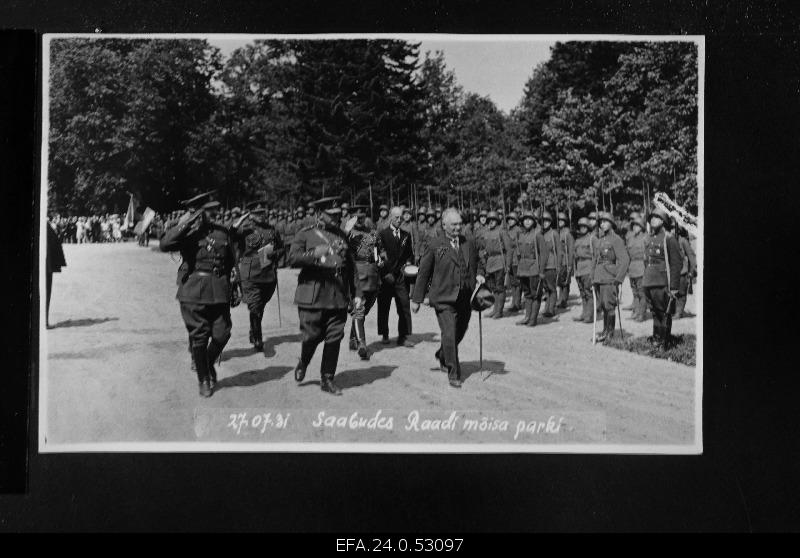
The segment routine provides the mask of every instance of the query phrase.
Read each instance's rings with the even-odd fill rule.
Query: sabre
[[[276,291],[277,303],[279,323],[279,328],[282,328],[281,307],[280,302],[279,279],[278,269],[276,268],[275,272],[276,274]]]

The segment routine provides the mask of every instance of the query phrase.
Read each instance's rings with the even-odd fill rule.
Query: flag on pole
[[[121,229],[126,230],[134,226],[135,222],[135,215],[136,203],[133,194],[130,194],[129,204]]]
[[[152,221],[155,216],[155,211],[148,207],[147,207],[144,212],[142,220],[138,222],[134,228],[134,232],[137,236],[143,234]]]

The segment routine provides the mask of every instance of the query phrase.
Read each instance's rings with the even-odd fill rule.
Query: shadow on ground
[[[282,378],[293,369],[288,366],[272,366],[267,368],[246,371],[233,376],[220,379],[216,385],[216,390],[232,387],[248,387],[271,381],[278,380]]]
[[[300,333],[290,334],[273,337],[264,337],[263,357],[270,358],[276,356],[276,346],[282,343],[299,343],[302,338]],[[251,346],[242,348],[226,349],[223,353],[222,358],[222,362],[235,358],[246,357],[256,354],[255,349]]]
[[[480,361],[473,361],[461,362],[462,381],[465,381],[475,374],[475,380],[481,380],[484,378],[489,378],[493,375],[500,375],[507,374],[509,371],[505,369],[505,363],[501,361],[488,360],[484,360],[482,369],[480,365]]]
[[[337,386],[344,390],[370,384],[378,380],[388,378],[397,367],[395,366],[379,365],[364,369],[356,369],[346,370],[336,374],[334,379]],[[300,384],[301,387],[316,385],[320,386],[320,379],[307,380]]]
[[[52,325],[50,325],[49,329],[76,327],[82,327],[95,325],[111,321],[117,321],[120,319],[116,317],[106,317],[104,318],[88,318],[62,321]]]
[[[368,345],[368,349],[371,355],[384,350],[388,350],[392,349],[405,348],[397,345],[397,337],[390,338],[390,342],[387,344],[383,344],[381,340],[376,341]],[[406,340],[415,346],[422,342],[432,342],[438,340],[439,334],[434,332],[425,332],[427,333],[413,334],[409,335]]]

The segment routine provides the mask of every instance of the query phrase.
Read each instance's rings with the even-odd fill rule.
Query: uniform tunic
[[[478,254],[481,261],[482,267],[485,270],[487,287],[495,294],[501,293],[505,290],[504,283],[504,276],[506,271],[510,266],[512,253],[511,252],[510,240],[504,231],[498,226],[493,229],[488,229],[481,235],[478,247]]]
[[[541,279],[545,272],[544,267],[545,260],[540,256],[546,252],[545,238],[533,228],[529,231],[524,230],[518,235],[516,248],[517,264],[517,273],[526,299],[541,300]]]
[[[276,263],[284,251],[283,241],[275,229],[266,222],[247,219],[233,231],[233,236],[237,244],[239,255],[239,269],[244,299],[250,312],[259,316],[263,315],[264,308],[271,298],[275,290],[277,281],[276,268]],[[273,255],[269,258],[269,262],[266,266],[262,265],[259,250],[269,244],[273,244]]]
[[[622,283],[627,272],[630,260],[622,238],[610,229],[608,232],[599,238],[594,253],[592,281],[597,286],[600,305],[605,312],[613,312],[617,304],[617,286]]]
[[[183,223],[168,230],[160,240],[160,251],[180,251],[183,260],[182,269],[176,296],[180,303],[182,316],[193,345],[206,345],[210,337],[222,347],[230,337],[231,322],[230,315],[230,274],[235,264],[235,257],[232,240],[227,228],[211,223],[195,223]]]

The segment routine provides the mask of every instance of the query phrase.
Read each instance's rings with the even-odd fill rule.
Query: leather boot
[[[598,342],[602,342],[606,339],[608,332],[608,316],[606,312],[603,312],[603,330],[597,335],[596,340]]]
[[[533,301],[529,299],[525,299],[523,303],[525,314],[524,318],[521,320],[514,323],[517,325],[526,325],[530,319],[532,304]]]
[[[253,315],[254,329],[254,347],[256,351],[262,351],[264,347],[262,330],[261,323],[262,315]]]
[[[616,317],[613,311],[607,315],[607,325],[606,338],[613,338],[615,331],[615,325]]]
[[[310,344],[303,342],[301,345],[301,356],[294,370],[294,377],[297,382],[302,382],[306,375],[307,369],[313,355],[315,347]]]
[[[358,338],[356,328],[356,321],[355,317],[352,321],[351,327],[348,347],[350,351],[356,351],[358,348]]]
[[[321,390],[335,395],[341,395],[342,391],[334,382],[334,378],[338,359],[340,343],[338,342],[324,344],[321,366]]]
[[[540,309],[541,302],[538,300],[531,300],[531,311],[529,319],[526,325],[529,327],[535,327],[537,324],[538,316]]]
[[[495,293],[495,305],[494,310],[491,316],[494,319],[499,319],[504,317],[504,306],[506,297],[505,292],[500,293]]]
[[[254,326],[254,319],[253,321],[254,316],[252,312],[249,315],[249,343],[252,345],[256,344],[255,343]]]
[[[207,350],[209,366],[208,365],[209,379],[212,389],[215,387],[217,380],[217,375],[214,363],[218,360],[225,346],[212,339]]]
[[[192,346],[192,351],[197,370],[197,374],[199,385],[199,395],[202,397],[211,397],[213,392],[210,384],[209,373],[209,360],[207,347],[203,345]]]
[[[357,337],[357,348],[359,357],[363,360],[369,360],[370,356],[367,347],[365,338],[365,334],[364,319],[358,319],[354,320],[354,324]]]
[[[512,302],[510,312],[517,312],[523,307],[521,293],[521,287],[518,285],[512,288]]]

